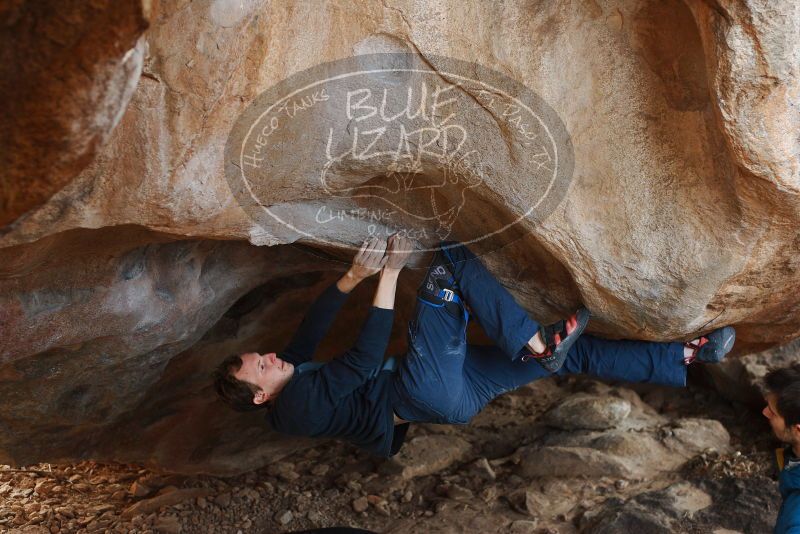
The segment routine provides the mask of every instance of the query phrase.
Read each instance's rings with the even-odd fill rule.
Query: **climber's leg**
[[[401,401],[394,408],[398,416],[408,421],[437,423],[458,422],[454,411],[461,401],[463,394],[463,366],[466,350],[466,331],[468,316],[456,295],[447,295],[440,297],[438,291],[430,289],[430,284],[436,285],[442,275],[434,261],[419,289],[414,318],[409,322],[407,335],[408,349],[406,356],[398,369],[394,382],[396,396]],[[454,296],[455,300],[444,300]]]
[[[530,318],[509,293],[488,271],[480,260],[464,245],[453,242],[441,242],[441,251],[468,305],[487,334],[509,359],[534,359],[549,372],[556,372],[562,365],[572,344],[579,338],[589,321],[589,311],[582,308],[566,321],[559,321],[552,325],[541,325]],[[538,349],[531,343],[538,332],[542,346]]]
[[[683,356],[683,344],[678,342],[667,343],[625,340],[608,340],[588,335],[582,335],[568,352],[563,366],[556,374],[561,376],[571,374],[585,374],[608,380],[617,380],[631,382],[645,382],[673,386],[684,386],[686,379],[686,367]],[[466,403],[474,408],[473,416],[498,395],[518,388],[533,381],[552,375],[540,366],[520,361],[510,361],[503,357],[502,350],[494,346],[468,345],[464,369],[466,395],[470,398]]]

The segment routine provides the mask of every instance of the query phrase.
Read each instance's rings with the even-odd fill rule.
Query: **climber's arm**
[[[409,239],[392,237],[389,242],[388,262],[381,272],[379,283],[372,304],[355,345],[342,356],[331,361],[320,369],[316,376],[318,389],[328,396],[329,401],[334,402],[341,397],[347,395],[373,376],[383,363],[392,328],[396,288],[400,272],[410,256],[413,247]]]
[[[356,255],[350,268],[336,283],[329,286],[312,304],[292,339],[284,350],[283,357],[295,365],[311,359],[316,348],[327,332],[346,299],[348,295],[360,282],[379,271],[385,262],[383,258],[386,245],[380,239],[366,240]]]
[[[282,357],[295,365],[311,359],[316,348],[327,332],[351,290],[358,282],[354,280],[348,280],[347,274],[336,282],[327,287],[315,300],[308,310],[289,344],[285,347]]]
[[[673,386],[685,386],[687,370],[683,358],[683,344],[676,342],[667,343],[627,340],[609,340],[583,334],[570,349],[564,364],[557,374],[585,373],[605,379],[633,382],[647,382]]]

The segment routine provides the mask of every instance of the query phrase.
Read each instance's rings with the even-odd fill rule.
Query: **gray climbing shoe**
[[[532,353],[522,357],[523,362],[534,359],[550,373],[556,373],[563,365],[569,350],[585,329],[590,319],[590,312],[585,308],[581,308],[569,319],[574,319],[575,327],[569,328],[566,320],[562,320],[548,326],[540,326],[539,332],[546,347],[545,352],[538,354]]]
[[[719,363],[733,347],[735,342],[735,328],[727,326],[715,330],[705,336],[701,336],[697,343],[688,342],[684,343],[686,347],[693,349],[693,354],[687,358],[687,364],[696,361],[707,363]]]

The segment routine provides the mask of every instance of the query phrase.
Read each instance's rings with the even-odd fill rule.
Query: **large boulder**
[[[692,418],[672,419],[657,413],[639,399],[637,394],[629,389],[615,388],[607,390],[605,395],[578,393],[562,401],[542,419],[544,423],[558,428],[542,434],[534,443],[517,452],[521,473],[530,477],[604,477],[644,479],[679,468],[690,459],[707,450],[724,453],[730,450],[730,436],[724,426],[717,420]],[[582,417],[573,411],[578,406],[588,406]],[[597,406],[620,407],[613,410],[596,410]],[[613,424],[601,417],[614,413]]]
[[[631,411],[631,404],[625,399],[608,396],[603,396],[584,394],[579,393],[560,403],[545,415],[545,422],[555,427],[565,430],[585,429],[594,430],[602,430],[614,427],[627,418]]]
[[[10,463],[90,456],[145,460],[183,470],[243,471],[301,444],[277,441],[255,416],[232,416],[214,401],[207,377],[214,364],[226,352],[276,346],[288,337],[315,293],[340,270],[366,232],[389,232],[398,222],[352,216],[387,212],[388,203],[435,211],[416,213],[414,232],[431,237],[466,240],[477,230],[486,234],[471,245],[535,318],[549,322],[582,303],[592,310],[594,334],[659,340],[686,338],[727,323],[738,327],[738,352],[784,343],[800,335],[798,257],[800,118],[800,15],[792,0],[755,3],[686,1],[586,3],[579,5],[448,1],[436,6],[351,1],[326,3],[209,0],[198,2],[25,3],[0,10],[4,23],[4,68],[20,74],[2,77],[4,170],[0,239],[0,461]],[[332,183],[319,182],[328,126],[341,136],[340,150],[354,135],[359,121],[332,115],[321,93],[290,111],[300,119],[273,137],[256,203],[245,203],[229,175],[236,162],[226,156],[226,144],[264,92],[284,90],[329,68],[320,63],[387,52],[408,54],[456,98],[461,138],[477,160],[456,168],[429,155],[415,162],[349,157],[328,168]],[[536,111],[556,140],[556,152],[537,152],[520,128],[520,116],[497,102],[522,96],[540,104]],[[559,182],[543,211],[532,210],[530,198],[555,160]],[[458,76],[501,80],[512,93],[495,99],[472,84],[455,85]],[[361,89],[381,90],[418,80],[397,73],[365,77]],[[415,186],[425,189],[376,200],[338,193]],[[352,297],[362,303],[345,311],[340,330],[349,333],[368,296],[366,289]],[[403,279],[398,298],[411,300],[420,272]],[[317,223],[323,211],[331,224],[313,237],[296,230]],[[348,341],[340,335],[321,349],[331,355]],[[417,123],[400,115],[392,133]],[[404,328],[396,329],[393,349],[402,350]],[[373,146],[377,151],[392,148],[388,137]],[[21,50],[30,50],[37,61],[27,64]],[[407,317],[409,305],[402,303],[398,322]],[[285,219],[257,217],[264,209]]]
[[[783,367],[800,360],[800,338],[789,343],[733,359],[726,359],[718,365],[705,367],[704,371],[708,374],[715,388],[728,399],[745,403],[755,406],[764,406],[765,385],[762,380],[770,370]]]
[[[596,513],[586,513],[582,519],[581,532],[594,532],[608,534],[623,531],[634,531],[652,534],[662,533],[667,534],[681,530],[678,521],[693,517],[696,513],[709,507],[712,503],[711,497],[700,489],[687,482],[680,482],[661,490],[645,492],[624,503],[612,503]]]
[[[95,228],[131,223],[182,236],[239,239],[271,245],[303,237],[287,234],[276,220],[267,228],[248,217],[233,198],[225,178],[223,146],[237,119],[258,95],[289,76],[327,60],[359,54],[401,52],[447,56],[506,72],[541,97],[563,122],[574,149],[574,170],[568,194],[544,222],[533,216],[517,225],[522,238],[486,260],[503,279],[516,278],[517,295],[534,313],[550,319],[582,301],[595,313],[594,331],[659,340],[680,337],[723,324],[740,324],[740,344],[784,342],[800,334],[800,319],[790,312],[798,304],[796,238],[800,184],[795,128],[800,122],[799,16],[791,0],[771,2],[769,10],[727,1],[715,10],[702,1],[647,3],[620,1],[612,5],[570,9],[556,4],[533,7],[521,3],[511,11],[499,4],[481,3],[476,12],[455,1],[435,13],[353,2],[346,8],[332,4],[218,0],[198,4],[164,3],[146,35],[148,47],[141,80],[123,119],[95,160],[52,200],[9,228],[0,245],[20,244],[75,227]],[[501,167],[507,156],[494,140],[518,141],[500,112],[485,104],[468,116],[463,127],[482,163],[498,167],[476,190],[482,201],[459,215],[460,228],[491,226],[522,209],[525,183],[509,172],[532,171],[527,167]],[[291,177],[305,185],[286,184],[281,175],[306,161],[290,157],[321,132],[291,130],[291,137],[274,139],[286,160],[276,162],[271,188],[257,198],[262,205],[276,207],[288,201],[298,222],[311,223],[320,204],[330,199],[329,190],[312,181],[317,172]],[[325,27],[338,12],[346,13],[347,29],[317,33],[314,39],[299,41],[292,27]],[[351,185],[375,178],[376,168],[342,164],[337,177]],[[351,221],[330,229],[343,247],[356,241]],[[459,35],[465,26],[474,27],[467,49]],[[302,124],[310,130],[321,127],[317,120]],[[335,204],[343,208],[359,206],[353,201]],[[291,198],[279,185],[295,187]],[[513,50],[499,59],[493,50]],[[419,179],[436,170],[423,167]],[[184,39],[188,27],[196,38]]]
[[[608,499],[604,504],[585,513],[579,520],[579,533],[612,533],[630,531],[645,533],[698,532],[712,532],[716,534],[731,534],[747,532],[772,532],[777,514],[777,508],[774,503],[779,499],[776,484],[765,476],[753,476],[743,479],[738,477],[712,478],[678,482],[662,489],[647,491],[625,501],[616,498]]]
[[[152,6],[147,0],[102,0],[91,2],[64,2],[56,0],[42,0],[34,2],[14,2],[0,8],[0,16],[3,26],[0,38],[0,100],[3,104],[0,116],[0,166],[4,170],[0,182],[0,229],[26,212],[41,205],[78,175],[97,155],[122,117],[137,87],[145,55],[146,41],[142,35],[149,24]]]

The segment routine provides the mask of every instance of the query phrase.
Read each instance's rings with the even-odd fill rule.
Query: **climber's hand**
[[[388,257],[384,256],[387,246],[386,241],[375,236],[364,241],[361,248],[355,256],[351,267],[348,273],[354,279],[360,281],[379,272],[388,261]]]
[[[414,249],[414,244],[410,238],[393,234],[388,241],[388,249],[386,253],[387,262],[385,268],[387,270],[392,270],[399,271],[406,265]]]

